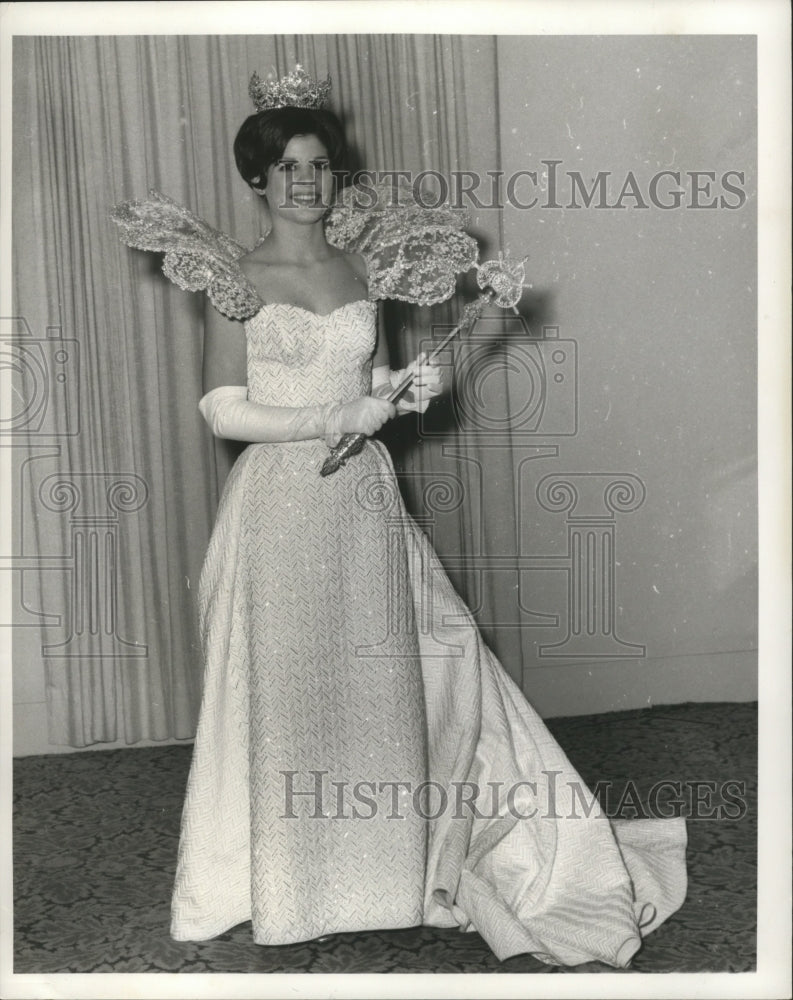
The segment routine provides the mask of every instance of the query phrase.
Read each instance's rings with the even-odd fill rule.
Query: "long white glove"
[[[385,397],[404,380],[409,373],[415,372],[415,377],[410,389],[396,403],[397,413],[416,412],[424,413],[432,399],[442,392],[442,380],[440,372],[436,365],[426,363],[426,353],[422,352],[407,368],[398,371],[392,370],[386,365],[375,367],[372,372],[372,395],[381,398]]]
[[[220,386],[207,393],[199,402],[199,410],[214,434],[218,437],[254,443],[278,443],[322,438],[332,447],[346,432],[373,434],[396,413],[393,403],[367,396],[349,402],[306,407],[284,407],[259,404],[248,400],[246,386]]]

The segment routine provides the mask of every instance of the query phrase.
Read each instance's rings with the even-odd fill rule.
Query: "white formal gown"
[[[581,806],[581,780],[550,733],[482,639],[425,537],[405,511],[386,449],[373,441],[334,476],[318,476],[328,447],[318,441],[249,445],[233,468],[223,494],[200,583],[199,596],[205,675],[203,700],[184,810],[172,911],[172,935],[178,940],[204,940],[250,919],[258,944],[287,944],[337,932],[428,925],[478,931],[500,959],[528,951],[547,963],[571,965],[594,960],[625,967],[647,933],[681,905],[686,891],[684,820],[612,821]],[[263,404],[297,406],[352,399],[370,392],[376,306],[360,299],[322,316],[288,305],[266,304],[247,322],[249,399]],[[481,789],[475,809],[464,806]]]

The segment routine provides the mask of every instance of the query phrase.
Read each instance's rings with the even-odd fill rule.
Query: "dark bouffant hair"
[[[315,135],[327,149],[332,171],[343,171],[345,166],[346,144],[341,124],[335,114],[326,110],[288,107],[263,111],[248,117],[239,130],[234,143],[234,154],[238,169],[244,180],[252,187],[261,190],[265,187],[267,171],[271,165],[280,159],[290,140],[299,135]]]

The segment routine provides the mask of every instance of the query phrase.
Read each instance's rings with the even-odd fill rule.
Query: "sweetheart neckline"
[[[336,313],[341,311],[354,305],[365,304],[374,307],[375,303],[368,299],[364,298],[360,298],[344,303],[327,313],[318,313],[308,308],[290,303],[283,303],[275,302],[263,303],[256,316],[266,309],[271,308],[282,308],[299,311],[317,319],[327,319],[331,317]]]

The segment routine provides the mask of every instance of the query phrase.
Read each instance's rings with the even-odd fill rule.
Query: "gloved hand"
[[[415,377],[410,389],[396,402],[397,413],[416,412],[424,413],[428,407],[431,400],[442,392],[442,380],[440,371],[437,365],[427,363],[427,354],[423,351],[407,368],[396,371],[390,369],[387,365],[379,366],[372,371],[372,395],[383,398],[389,395],[391,391],[399,385],[409,373],[415,372]]]
[[[378,430],[390,419],[396,416],[397,410],[394,404],[384,399],[368,396],[364,396],[343,404],[336,404],[326,419],[325,440],[332,448],[345,433],[362,433],[370,436]]]
[[[255,443],[277,443],[322,438],[332,447],[344,433],[373,434],[396,413],[395,406],[385,400],[369,396],[358,398],[349,402],[307,407],[284,407],[259,404],[248,400],[246,386],[221,386],[210,391],[199,401],[199,410],[214,434],[222,438]]]

